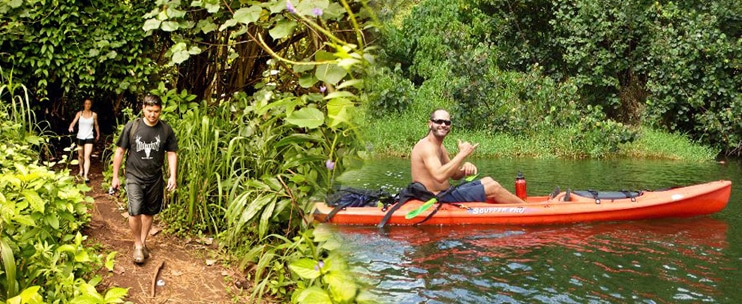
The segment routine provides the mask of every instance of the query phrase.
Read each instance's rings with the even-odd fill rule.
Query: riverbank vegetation
[[[552,158],[573,159],[598,158],[602,159],[619,158],[660,159],[690,161],[712,161],[719,155],[719,150],[693,141],[687,136],[654,129],[650,127],[639,127],[634,130],[636,138],[626,142],[612,141],[603,137],[610,135],[596,124],[594,134],[574,127],[552,128],[528,133],[528,135],[514,135],[507,133],[498,133],[481,130],[469,130],[458,127],[455,118],[449,140],[444,143],[449,151],[457,151],[456,143],[458,139],[479,144],[475,156],[479,158],[527,158],[548,159]],[[412,146],[421,138],[427,134],[427,122],[431,109],[439,107],[453,107],[444,103],[433,104],[426,102],[419,102],[402,113],[373,118],[364,128],[367,142],[365,155],[370,158],[379,157],[408,157]]]
[[[719,151],[721,156],[739,156],[742,151],[742,119],[738,114],[742,109],[740,66],[740,8],[731,1],[701,2],[591,1],[506,1],[492,0],[460,1],[426,0],[414,5],[395,5],[401,1],[387,1],[380,16],[383,20],[381,54],[371,78],[371,98],[368,104],[370,145],[380,154],[406,155],[411,145],[425,134],[425,122],[432,108],[444,107],[452,111],[455,135],[481,140],[478,156],[596,158],[620,157],[624,156],[698,160],[713,159]]]

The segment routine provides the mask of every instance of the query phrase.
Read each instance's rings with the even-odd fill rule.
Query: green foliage
[[[357,107],[366,100],[364,76],[373,59],[371,51],[365,44],[364,29],[372,24],[373,15],[364,1],[333,1],[321,0],[291,1],[281,0],[259,2],[163,1],[146,14],[143,29],[153,37],[168,37],[166,59],[180,73],[171,89],[162,84],[154,92],[166,98],[163,116],[173,127],[179,139],[179,191],[169,198],[170,203],[163,215],[172,230],[190,233],[212,232],[218,235],[226,247],[237,256],[261,248],[273,248],[249,261],[259,264],[255,275],[258,293],[269,292],[279,298],[288,298],[296,287],[282,253],[285,240],[274,236],[281,235],[290,239],[308,226],[312,198],[322,197],[331,188],[335,175],[352,165],[358,156],[359,136],[355,123]]]
[[[372,118],[378,118],[385,114],[399,114],[405,111],[415,98],[415,90],[414,86],[409,79],[402,77],[399,72],[399,65],[396,65],[394,74],[386,68],[381,68],[367,78],[368,86],[367,90],[370,92],[368,99],[368,112]]]
[[[317,90],[321,86],[335,86],[348,75],[355,78],[353,69],[364,66],[367,61],[365,39],[361,32],[343,30],[356,27],[360,31],[373,15],[364,1],[339,1],[317,0],[294,1],[280,0],[253,2],[234,2],[202,1],[186,2],[174,1],[164,1],[144,15],[145,21],[143,28],[150,36],[164,38],[166,63],[176,68],[179,79],[175,84],[178,90],[184,89],[204,100],[220,100],[241,91],[251,94],[258,90],[252,86],[268,77],[272,78],[280,91],[300,94]],[[290,64],[275,65],[267,61],[271,57]],[[297,74],[302,74],[302,78],[294,79]]]
[[[52,92],[54,100],[65,95],[73,95],[98,90],[118,93],[128,91],[144,91],[145,85],[151,75],[157,72],[157,67],[145,54],[151,44],[143,43],[144,33],[141,29],[141,16],[151,4],[137,1],[5,1],[0,4],[0,19],[5,20],[0,26],[0,66],[14,66],[19,82],[29,85],[30,91],[43,100]]]
[[[694,138],[704,143],[714,145],[733,153],[742,153],[742,117],[737,113],[742,113],[742,98],[740,92],[742,81],[740,74],[742,46],[738,37],[730,37],[722,30],[724,25],[719,17],[723,16],[725,8],[723,3],[710,3],[708,11],[688,9],[674,3],[656,4],[648,11],[655,25],[651,32],[651,41],[648,52],[649,65],[653,68],[649,71],[647,87],[653,94],[647,102],[647,117],[657,125],[673,131],[687,132]],[[742,12],[737,5],[737,13]]]
[[[360,303],[366,290],[356,282],[345,261],[337,252],[332,252],[340,245],[336,239],[332,238],[332,234],[322,229],[308,229],[291,239],[278,235],[269,235],[261,244],[253,248],[242,257],[241,264],[255,264],[255,288],[252,295],[260,301],[262,293],[285,297],[291,293],[291,303]],[[290,286],[295,286],[296,290],[290,293]],[[271,277],[276,278],[269,281],[262,278]]]
[[[742,153],[738,114],[742,78],[738,77],[740,45],[734,41],[736,19],[732,16],[741,9],[728,0],[705,4],[696,3],[664,4],[642,1],[503,1],[499,0],[453,1],[428,0],[420,2],[405,19],[402,27],[386,24],[382,61],[388,68],[399,65],[389,79],[407,79],[416,85],[414,104],[433,97],[450,104],[457,126],[472,130],[491,130],[516,136],[555,132],[579,133],[595,126],[596,121],[606,120],[599,133],[570,136],[580,141],[570,147],[586,149],[579,154],[602,157],[637,135],[627,127],[644,124],[665,127],[671,131],[678,130],[703,143],[724,148],[729,153]],[[403,80],[395,87],[383,87],[388,92],[410,92]],[[374,109],[394,108],[390,97]],[[401,108],[382,112],[378,116],[405,109]]]
[[[38,154],[26,140],[27,136],[21,124],[9,119],[7,109],[9,105],[3,100],[0,116],[0,199],[0,257],[2,264],[0,271],[0,300],[12,303],[72,302],[85,303],[112,303],[120,301],[126,294],[125,289],[112,288],[101,301],[85,301],[87,297],[100,296],[95,287],[101,278],[91,276],[100,266],[100,257],[84,246],[81,230],[89,221],[88,204],[92,203],[92,198],[83,194],[90,189],[86,185],[76,183],[68,172],[57,173],[44,166],[37,165]]]

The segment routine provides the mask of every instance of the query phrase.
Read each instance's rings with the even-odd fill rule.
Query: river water
[[[529,195],[545,195],[558,186],[575,190],[619,190],[656,189],[726,179],[733,182],[731,199],[726,209],[713,215],[691,218],[537,226],[472,226],[390,227],[383,229],[372,227],[321,225],[316,229],[329,229],[343,244],[342,248],[357,276],[369,286],[374,297],[382,303],[742,303],[742,161],[699,163],[635,160],[594,161],[538,160],[494,160],[476,159],[481,176],[490,175],[513,192],[515,175],[521,170],[526,177]],[[338,179],[343,185],[373,189],[386,188],[393,192],[409,183],[409,162],[404,159],[369,160],[361,170],[347,172]]]

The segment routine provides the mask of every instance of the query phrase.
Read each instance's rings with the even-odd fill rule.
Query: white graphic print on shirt
[[[155,141],[150,143],[145,143],[141,141],[141,137],[139,136],[136,137],[136,152],[141,152],[143,149],[145,152],[145,157],[141,158],[143,159],[152,159],[151,155],[150,154],[152,150],[157,151],[159,151],[161,142],[159,134],[155,139]]]

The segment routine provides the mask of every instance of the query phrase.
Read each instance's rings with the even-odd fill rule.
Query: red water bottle
[[[522,173],[523,172],[518,172],[515,182],[516,196],[523,200],[526,200],[527,196],[526,180],[525,179]]]

